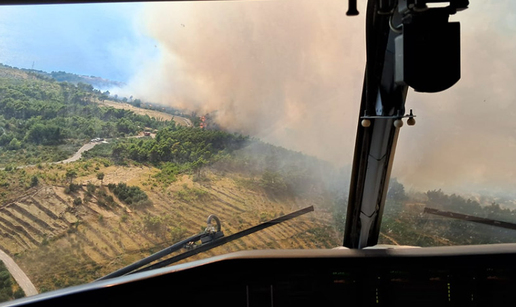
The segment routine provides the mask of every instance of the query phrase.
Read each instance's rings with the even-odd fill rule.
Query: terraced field
[[[13,202],[3,206],[0,209],[0,234],[3,238],[0,242],[1,249],[7,250],[12,253],[18,253],[28,249],[38,247],[46,238],[55,237],[65,233],[72,223],[76,222],[77,218],[72,213],[73,207],[68,206],[67,202],[56,195],[52,187],[46,187],[39,189],[33,189]]]
[[[90,177],[77,178],[76,182],[84,184],[80,190],[73,194],[65,194],[65,187],[45,185],[30,189],[27,193],[0,207],[0,248],[14,256],[15,260],[25,271],[40,292],[91,281],[182,239],[199,232],[206,227],[206,218],[211,214],[216,214],[221,220],[224,233],[228,235],[309,205],[315,205],[316,212],[291,220],[196,256],[189,260],[240,250],[278,248],[330,248],[338,245],[340,240],[331,226],[331,217],[322,204],[310,199],[280,198],[272,197],[258,188],[247,189],[238,183],[238,175],[221,177],[214,174],[209,174],[209,180],[197,183],[184,176],[167,188],[157,187],[148,181],[156,170],[137,168],[118,169],[115,173],[133,175],[123,177],[128,184],[141,186],[147,193],[154,205],[144,208],[130,208],[122,203],[106,188]],[[97,190],[114,197],[115,202],[108,206],[94,194],[89,196],[86,187],[88,181],[95,182]],[[106,175],[104,182],[114,182],[118,177]],[[81,204],[73,204],[76,197],[83,200]]]

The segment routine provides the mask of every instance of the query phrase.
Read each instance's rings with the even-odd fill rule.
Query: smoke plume
[[[344,16],[348,5],[341,0],[302,1],[258,1],[199,3],[161,3],[148,5],[145,17],[148,33],[160,43],[161,57],[157,63],[151,64],[131,82],[131,92],[148,100],[196,111],[200,114],[212,112],[221,126],[232,131],[253,135],[275,144],[300,151],[342,164],[347,164],[351,162],[356,121],[365,61],[364,16],[352,18]]]
[[[149,4],[143,18],[146,30],[159,44],[161,55],[159,61],[149,63],[130,83],[131,93],[147,100],[204,113],[212,112],[223,128],[259,137],[274,144],[301,151],[334,162],[340,166],[351,163],[365,62],[364,7],[360,16],[351,18],[345,16],[347,2],[339,0],[295,1],[271,1]],[[409,93],[407,104],[418,115],[416,127],[402,127],[393,173],[404,184],[417,189],[442,188],[449,190],[465,188],[510,188],[516,184],[516,121],[514,117],[516,110],[515,93],[516,89],[514,53],[516,49],[515,5],[508,1],[471,3],[470,8],[452,17],[462,24],[462,78],[456,86],[445,92],[437,94]]]

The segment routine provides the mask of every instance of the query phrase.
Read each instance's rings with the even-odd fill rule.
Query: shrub
[[[93,194],[94,192],[95,194],[96,188],[94,184],[93,186],[93,184],[89,182],[87,185],[87,191]]]
[[[270,192],[275,193],[282,193],[286,191],[287,190],[287,186],[284,180],[284,179],[279,173],[271,171],[265,171],[262,175],[262,176],[259,183],[261,187]]]
[[[159,216],[153,216],[149,214],[148,214],[144,216],[143,221],[145,229],[156,234],[162,232],[163,228],[163,221],[161,217]]]
[[[137,186],[128,186],[124,183],[120,183],[117,185],[113,184],[109,184],[108,187],[118,198],[121,201],[131,206],[136,207],[142,207],[152,205],[152,202],[148,198],[147,194]]]
[[[74,193],[78,191],[80,189],[80,185],[76,184],[70,183],[68,187],[65,189],[65,193],[68,194]]]
[[[176,197],[182,200],[187,202],[207,198],[210,194],[206,191],[201,189],[195,188],[189,188],[184,186],[182,190],[176,192]]]
[[[172,241],[173,242],[177,242],[183,239],[184,239],[185,235],[187,231],[186,228],[180,227],[182,226],[176,226],[178,227],[173,227],[170,229],[170,233]]]
[[[31,183],[30,186],[33,187],[37,186],[39,182],[38,178],[37,176],[33,176],[31,179]]]
[[[25,295],[24,291],[20,288],[18,288],[13,294],[15,299],[21,298],[26,296]]]
[[[128,215],[124,213],[121,217],[120,219],[120,223],[121,221],[122,223],[127,221],[128,217]]]

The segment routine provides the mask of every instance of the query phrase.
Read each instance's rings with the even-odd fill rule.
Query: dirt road
[[[97,142],[89,142],[85,144],[76,152],[75,152],[73,156],[65,160],[54,162],[40,163],[43,164],[64,164],[73,162],[77,161],[82,157],[82,153],[83,153],[90,150],[99,144],[108,143],[107,141],[101,141]],[[31,167],[35,167],[37,165],[24,165],[22,166],[17,166],[17,169],[19,169]],[[129,138],[140,138],[145,137],[143,133],[140,134],[135,136],[126,137]],[[150,137],[155,138],[155,134],[153,132],[150,136]],[[0,171],[5,170],[5,168],[0,168]]]
[[[82,153],[92,149],[95,146],[102,143],[108,143],[104,141],[101,142],[91,142],[87,143],[80,148],[73,156],[65,160],[49,163],[52,164],[69,163],[74,162],[78,160],[82,157]]]
[[[47,164],[54,164],[69,163],[74,162],[78,160],[82,157],[82,153],[92,149],[95,146],[102,143],[108,143],[104,141],[102,142],[91,142],[87,143],[80,148],[73,156],[65,160],[54,162],[41,163],[42,165]],[[15,168],[20,169],[34,167],[36,167],[36,165],[21,165],[23,166],[18,166]],[[5,168],[0,168],[0,171],[5,170]]]
[[[38,292],[35,287],[27,276],[23,271],[14,261],[11,257],[1,250],[0,251],[0,260],[2,260],[9,271],[13,277],[23,290],[27,296],[35,295],[39,293]]]

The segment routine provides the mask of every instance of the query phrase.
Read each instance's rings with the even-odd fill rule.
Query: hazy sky
[[[156,42],[148,36],[142,34],[142,25],[138,23],[143,4],[133,3],[125,4],[99,4],[93,5],[87,4],[20,6],[0,6],[0,62],[6,64],[22,68],[31,68],[33,64],[35,69],[47,71],[56,71],[61,70],[81,74],[98,76],[119,81],[127,81],[139,68],[143,61],[158,54]]]

